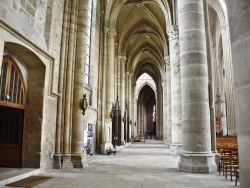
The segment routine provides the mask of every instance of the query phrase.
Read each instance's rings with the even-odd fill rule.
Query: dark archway
[[[138,112],[138,120],[137,118],[138,125],[137,130],[138,134],[150,133],[150,135],[155,135],[156,133],[156,122],[152,121],[156,118],[153,117],[153,110],[156,104],[155,95],[154,91],[153,90],[150,86],[146,84],[140,91],[139,93],[137,106]]]

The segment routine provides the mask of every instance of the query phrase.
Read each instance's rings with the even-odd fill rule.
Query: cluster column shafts
[[[69,41],[68,56],[67,67],[64,67],[67,69],[66,76],[66,91],[67,95],[65,97],[65,106],[64,125],[64,134],[63,139],[64,137],[63,144],[63,153],[65,154],[69,154],[70,152],[70,132],[71,124],[72,116],[71,118],[72,110],[71,112],[72,98],[72,89],[73,69],[73,64],[75,60],[75,54],[76,25],[77,8],[76,3],[77,0],[73,0],[71,8],[71,13],[69,31],[70,35],[69,36]]]

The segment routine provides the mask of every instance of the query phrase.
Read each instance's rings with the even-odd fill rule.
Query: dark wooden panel
[[[21,163],[22,138],[23,116],[23,110],[0,107],[0,166],[3,167],[20,167]]]
[[[0,147],[0,166],[3,167],[20,167],[20,155],[19,146],[17,145],[9,145],[11,144],[5,145],[1,144]]]

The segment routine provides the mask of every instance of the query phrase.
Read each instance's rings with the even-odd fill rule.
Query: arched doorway
[[[157,135],[157,130],[161,127],[156,127],[157,122],[155,121],[157,120],[156,116],[157,111],[156,106],[157,103],[156,98],[157,100],[156,91],[156,85],[154,81],[150,75],[146,73],[144,73],[137,79],[136,84],[135,93],[136,102],[137,100],[136,105],[135,110],[136,108],[137,126],[135,131],[135,135],[144,135],[145,133],[146,138],[153,138]]]
[[[0,167],[21,167],[22,145],[23,132],[24,112],[25,107],[26,91],[21,72],[13,58],[10,56],[4,56],[3,60],[0,81]]]

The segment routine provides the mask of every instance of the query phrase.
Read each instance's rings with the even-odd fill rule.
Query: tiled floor
[[[54,188],[75,188],[79,187],[90,188],[162,188],[179,188],[183,187],[188,188],[201,188],[205,187],[210,188],[225,188],[234,187],[234,181],[225,180],[225,177],[217,173],[213,174],[194,174],[179,172],[177,168],[178,161],[178,157],[169,155],[168,150],[162,142],[151,140],[146,140],[146,144],[142,143],[132,144],[120,151],[115,155],[100,155],[88,156],[86,162],[88,165],[83,169],[74,169],[50,170],[40,174],[41,175],[51,176],[55,178],[35,187],[45,188],[49,187]]]

